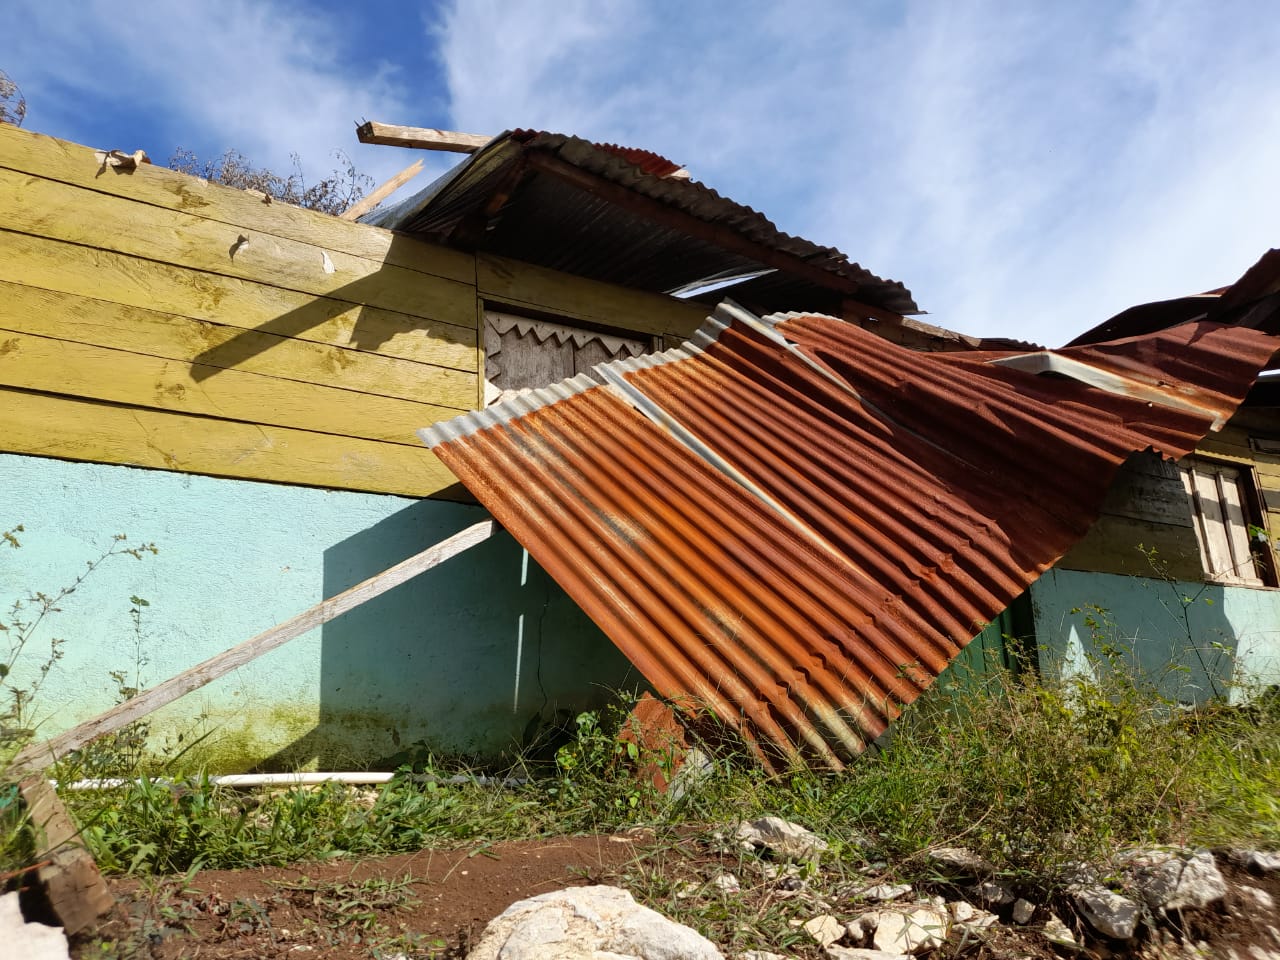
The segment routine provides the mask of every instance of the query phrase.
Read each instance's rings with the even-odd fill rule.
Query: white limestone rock
[[[928,855],[928,859],[938,872],[947,877],[954,879],[969,878],[980,879],[993,875],[996,869],[991,863],[964,847],[942,847],[932,850]]]
[[[887,952],[910,953],[924,952],[939,947],[945,942],[951,922],[946,911],[933,906],[920,905],[903,910],[885,910],[879,912],[872,943],[876,949]]]
[[[838,942],[846,935],[846,928],[835,916],[824,914],[812,918],[804,923],[802,927],[807,934],[822,947]]]
[[[825,840],[803,827],[775,816],[766,816],[750,821],[743,821],[736,825],[735,839],[756,849],[766,849],[777,857],[800,860],[817,860],[829,846]]]
[[[1042,928],[1044,936],[1052,943],[1074,948],[1079,945],[1072,931],[1056,915],[1050,914]]]
[[[1106,937],[1119,940],[1128,940],[1134,935],[1140,916],[1139,903],[1101,886],[1078,887],[1072,891],[1075,904],[1079,912],[1094,929]]]
[[[725,960],[717,948],[691,928],[678,924],[635,902],[630,893],[619,888],[600,885],[559,890],[514,903],[492,921],[468,956],[469,960],[601,960],[602,956],[614,960]]]
[[[1227,892],[1227,885],[1210,852],[1201,851],[1189,856],[1174,851],[1155,850],[1129,855],[1126,869],[1135,891],[1153,910],[1170,911],[1188,909],[1202,909],[1223,899]]]
[[[718,875],[710,881],[710,885],[715,889],[723,893],[730,894],[735,894],[740,892],[741,888],[740,882],[736,876],[727,873]]]
[[[911,893],[913,889],[910,884],[876,884],[859,889],[854,893],[854,897],[880,902],[888,902],[899,899]]]
[[[38,923],[27,923],[22,915],[18,892],[0,895],[0,952],[5,956],[21,957],[25,960],[69,960],[68,944],[63,929]]]
[[[1035,905],[1023,898],[1018,898],[1012,907],[1011,918],[1015,924],[1025,925],[1031,922],[1035,912]]]
[[[1015,898],[1013,893],[1004,885],[991,881],[984,881],[969,889],[969,896],[981,904],[988,907],[995,906],[1004,906],[1014,902]]]
[[[832,960],[912,960],[911,954],[884,951],[877,949],[838,946],[834,945],[826,948],[826,956]]]

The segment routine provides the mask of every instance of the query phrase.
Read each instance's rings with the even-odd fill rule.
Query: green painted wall
[[[1114,645],[1148,676],[1159,681],[1165,694],[1191,704],[1225,692],[1236,699],[1255,686],[1280,684],[1280,590],[1154,579],[1054,569],[1037,581],[1030,590],[1042,671],[1088,672],[1090,656],[1097,655],[1103,645]]]
[[[114,669],[133,673],[140,655],[142,686],[152,685],[300,612],[487,516],[480,507],[0,454],[0,531],[24,524],[21,550],[0,546],[0,605],[38,591],[51,593],[69,582],[120,533],[157,544],[157,556],[111,558],[62,604],[20,660],[12,680],[27,683],[54,635],[65,639],[65,656],[51,670],[35,703],[41,734],[53,734],[115,703]],[[603,702],[611,690],[640,683],[632,667],[582,613],[505,533],[165,708],[152,717],[156,744],[212,729],[205,746],[218,771],[271,767],[362,768],[422,741],[437,752],[491,755],[508,748],[541,721]],[[138,637],[129,613],[132,595],[146,599]]]

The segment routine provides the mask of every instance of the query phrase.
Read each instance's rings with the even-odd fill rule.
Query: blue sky
[[[235,146],[259,164],[286,167],[296,151],[313,179],[327,173],[338,148],[379,181],[415,159],[405,151],[356,144],[353,123],[363,119],[493,134],[512,127],[535,127],[654,149],[686,165],[695,178],[766,213],[783,229],[838,247],[874,272],[906,282],[933,322],[969,333],[1015,336],[1056,345],[1133,303],[1197,292],[1232,281],[1280,236],[1280,18],[1265,0],[1094,2],[713,2],[658,0],[411,3],[222,0],[217,4],[9,0],[0,41],[0,63],[29,100],[27,128],[99,147],[144,148],[161,163],[180,145],[208,157]],[[453,155],[426,155],[436,170],[457,160]]]

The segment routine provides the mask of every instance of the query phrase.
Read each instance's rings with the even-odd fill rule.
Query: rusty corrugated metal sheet
[[[418,194],[401,203],[360,218],[364,222],[446,242],[497,195],[511,191],[501,210],[489,216],[482,236],[469,241],[475,248],[598,280],[664,293],[710,277],[752,274],[760,269],[758,262],[619,209],[616,205],[546,174],[523,168],[523,158],[529,151],[545,153],[652,200],[770,249],[792,255],[831,275],[833,281],[856,282],[858,298],[869,305],[901,314],[920,312],[909,291],[901,282],[880,278],[835,249],[784,232],[758,211],[729,199],[698,181],[669,177],[676,165],[659,155],[543,131],[517,130],[504,133]],[[798,281],[808,300],[824,287],[810,282]]]
[[[1229,416],[1277,345],[1267,334],[1209,323],[1190,324],[1143,339],[1056,352],[1067,368],[1102,385],[1035,374],[1039,355],[920,355],[828,316],[780,315],[764,319],[724,306],[694,340],[677,350],[599,367],[607,386],[581,377],[422,431],[435,452],[628,656],[664,697],[710,708],[773,756],[814,758],[836,769],[856,754],[932,681],[965,644],[1086,532],[1119,465],[1133,451],[1152,447],[1174,458],[1189,453],[1215,420]]]

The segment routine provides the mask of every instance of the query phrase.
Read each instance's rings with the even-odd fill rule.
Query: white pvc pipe
[[[327,783],[338,783],[350,785],[377,785],[389,782],[396,776],[393,772],[311,772],[217,775],[208,777],[208,783],[218,786],[249,788],[256,787],[317,785]],[[477,776],[455,775],[447,778],[427,777],[421,778],[445,785],[465,785],[471,783],[484,786],[491,785],[511,786],[524,784],[528,780],[521,778],[498,779],[482,775]],[[55,789],[85,790],[119,788],[137,782],[140,778],[98,778],[78,780],[64,785],[51,781]],[[153,782],[172,783],[170,778],[153,778]]]

